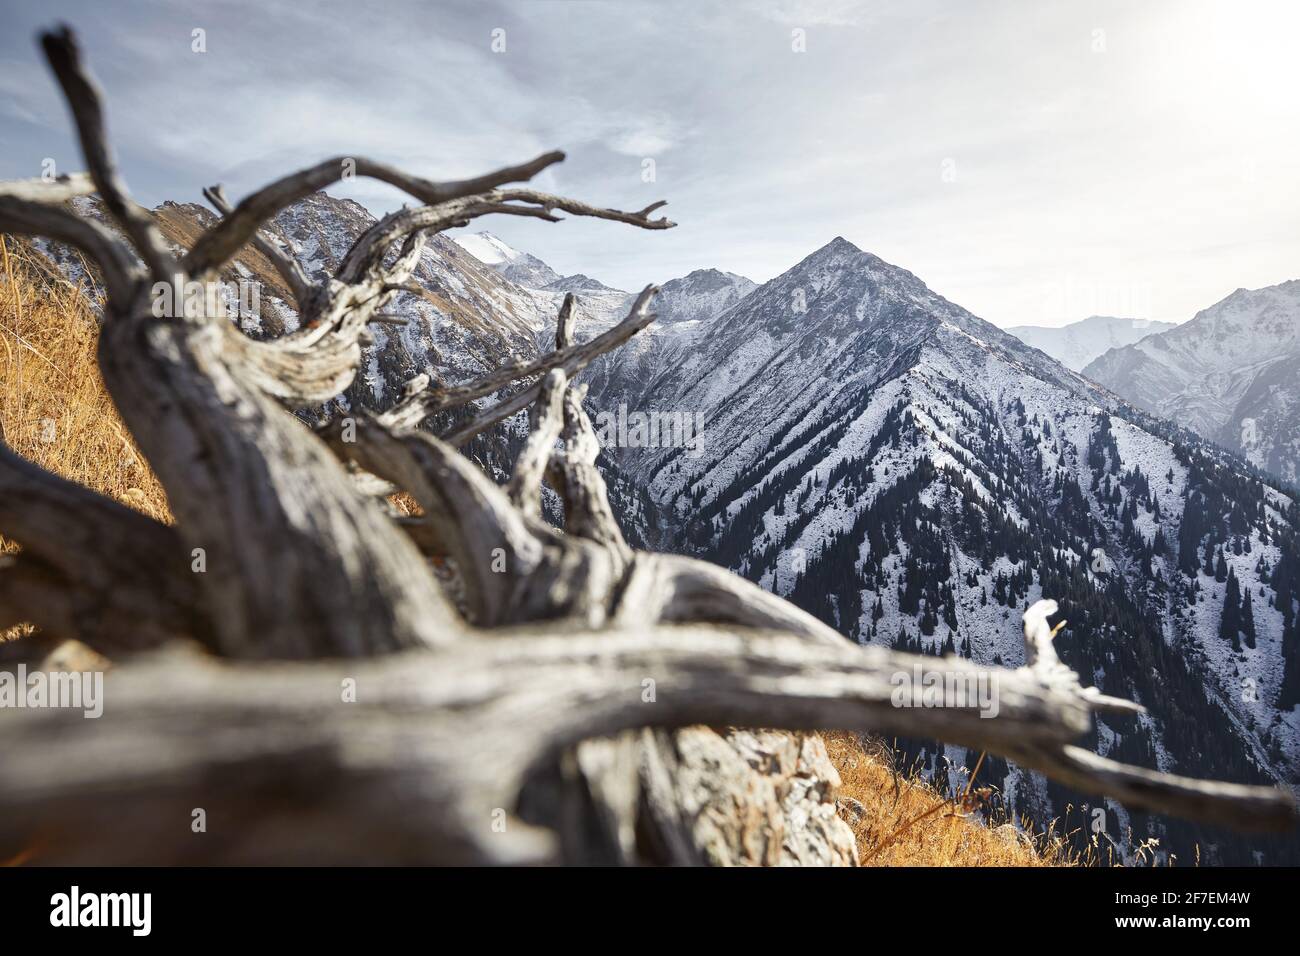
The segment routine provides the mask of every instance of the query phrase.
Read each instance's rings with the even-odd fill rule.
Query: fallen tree
[[[515,186],[564,157],[556,152],[470,180],[436,184],[367,159],[339,158],[288,176],[232,205],[218,186],[205,193],[224,218],[179,254],[129,196],[111,157],[100,96],[67,29],[43,36],[43,49],[70,105],[89,173],[61,179],[0,184],[0,231],[63,241],[97,265],[106,297],[98,364],[117,409],[167,492],[176,523],[167,527],[0,450],[0,530],[24,549],[0,571],[0,625],[29,621],[45,635],[76,640],[114,660],[102,720],[53,709],[0,710],[0,855],[37,844],[43,862],[663,862],[852,862],[853,841],[833,811],[833,775],[812,737],[786,749],[779,735],[721,734],[707,727],[848,728],[939,739],[1000,754],[1078,788],[1142,808],[1240,827],[1283,828],[1293,825],[1294,801],[1282,790],[1192,780],[1116,763],[1072,746],[1096,712],[1142,709],[1082,685],[1052,651],[1051,600],[1025,613],[1026,665],[1016,671],[858,647],[789,603],[707,562],[631,549],[616,523],[596,461],[600,449],[575,376],[653,321],[651,285],[614,329],[578,344],[573,297],[560,308],[554,352],[455,387],[422,374],[386,412],[341,411],[313,428],[292,412],[332,401],[354,380],[368,328],[410,279],[429,236],[486,215],[591,216],[656,230],[673,226],[650,207],[629,213]],[[422,204],[387,215],[357,240],[334,275],[316,283],[262,227],[278,210],[353,171],[400,187]],[[275,266],[301,312],[298,330],[268,342],[247,338],[223,313],[157,314],[156,290],[209,282],[250,242]],[[532,431],[504,488],[489,479],[456,446],[526,408]],[[68,199],[97,193],[116,228],[76,214]],[[958,689],[933,706],[925,687],[898,679],[920,671]],[[543,481],[563,501],[564,531],[541,520]],[[409,493],[421,513],[399,519],[385,501],[394,490]],[[432,416],[469,409],[444,435],[429,430]],[[435,574],[434,563],[453,570],[455,601]],[[996,688],[996,716],[972,687]]]

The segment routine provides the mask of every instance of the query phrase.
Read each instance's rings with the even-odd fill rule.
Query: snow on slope
[[[482,232],[454,237],[454,241],[480,261],[489,265],[497,265],[515,260],[523,255],[490,233]]]
[[[532,255],[515,249],[489,232],[458,235],[453,241],[479,261],[489,266],[510,281],[526,288],[540,289],[560,280],[560,275],[544,262]]]

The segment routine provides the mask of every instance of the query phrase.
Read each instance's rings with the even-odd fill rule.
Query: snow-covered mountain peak
[[[541,289],[561,279],[560,275],[542,260],[530,254],[517,250],[489,232],[482,231],[477,233],[456,236],[453,241],[472,256],[516,284],[531,289]]]
[[[523,254],[489,232],[481,232],[455,237],[454,241],[482,262],[489,265],[496,265],[518,259]]]

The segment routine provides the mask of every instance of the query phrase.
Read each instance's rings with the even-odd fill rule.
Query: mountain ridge
[[[1175,327],[1174,323],[1141,319],[1094,315],[1059,327],[1024,325],[1011,327],[1006,330],[1028,344],[1040,349],[1074,371],[1082,371],[1084,367],[1110,349],[1132,344],[1147,336],[1170,330]]]
[[[1300,279],[1254,290],[1240,288],[1175,328],[1101,355],[1084,369],[1084,373],[1152,414],[1180,421],[1204,437],[1217,442],[1288,481],[1300,481]]]

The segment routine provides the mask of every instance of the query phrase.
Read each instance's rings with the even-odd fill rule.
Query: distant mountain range
[[[1068,622],[1056,641],[1061,658],[1107,693],[1141,701],[1148,715],[1101,719],[1086,746],[1127,761],[1192,775],[1244,781],[1300,782],[1300,510],[1285,487],[1236,455],[1180,426],[1209,427],[1247,407],[1264,423],[1285,371],[1261,352],[1285,353],[1292,284],[1227,300],[1188,323],[1107,352],[1082,374],[1041,350],[935,294],[916,276],[837,237],[764,285],[708,268],[663,283],[652,327],[584,372],[592,413],[624,417],[601,458],[620,517],[634,542],[708,557],[782,594],[855,640],[1016,666],[1024,660],[1019,612],[1042,595],[1058,599]],[[596,334],[623,315],[632,296],[585,277],[562,277],[540,259],[482,234],[432,240],[414,279],[421,291],[402,294],[387,311],[412,317],[407,327],[382,326],[344,403],[387,406],[413,374],[431,369],[451,384],[552,348],[555,314],[567,283],[578,297],[580,338]],[[1156,836],[1162,853],[1209,862],[1300,862],[1295,840],[1259,842],[1103,803],[1105,835],[1122,847]],[[316,272],[329,270],[374,218],[359,205],[318,193],[278,216],[273,230]],[[1176,390],[1128,402],[1112,365],[1150,390],[1161,374],[1152,357],[1174,354],[1208,363],[1216,350],[1225,373],[1222,404],[1204,421],[1179,404],[1172,423],[1153,414]],[[979,773],[1009,811],[1047,822],[1087,799],[994,758]],[[262,315],[242,320],[251,335],[274,335],[296,322],[268,265],[249,251],[234,272],[264,282]],[[939,785],[962,786],[977,755],[914,740],[905,744]],[[466,450],[503,477],[527,428],[522,414]],[[154,211],[167,237],[182,246],[213,217],[200,207],[167,204]],[[646,420],[701,423],[692,434],[639,427]],[[1260,348],[1232,340],[1259,328],[1269,341]],[[1163,367],[1187,377],[1199,374],[1186,358]],[[1121,320],[1102,320],[1107,335],[1124,333]],[[1064,821],[1089,836],[1091,817]]]
[[[1300,279],[1256,290],[1239,289],[1176,328],[1101,355],[1084,368],[1084,373],[1142,408],[1183,425],[1239,453],[1257,465],[1293,483],[1300,481]]]
[[[1006,330],[1028,344],[1043,351],[1074,371],[1082,371],[1085,366],[1107,351],[1134,343],[1147,336],[1173,329],[1176,324],[1142,319],[1093,316],[1061,327],[1025,326],[1010,327]]]

